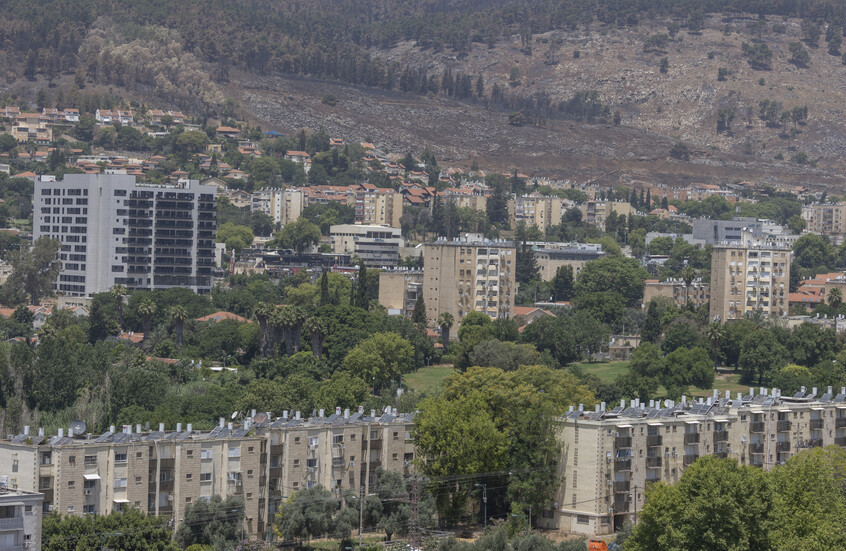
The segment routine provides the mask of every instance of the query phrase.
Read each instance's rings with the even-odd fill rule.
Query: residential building
[[[832,241],[839,245],[843,240],[846,235],[846,203],[827,203],[823,204],[813,204],[803,207],[802,212],[802,216],[806,222],[806,230],[812,232],[830,237]]]
[[[766,245],[745,246],[738,244],[726,244],[713,246],[711,265],[711,283],[710,316],[712,320],[726,321],[744,318],[746,314],[760,310],[770,317],[782,317],[787,315],[788,308],[790,272],[790,250],[776,245]]]
[[[610,201],[590,200],[580,206],[583,214],[583,220],[587,223],[604,230],[606,221],[611,212],[615,212],[619,216],[627,216],[635,213],[635,209],[627,202],[619,201]]]
[[[612,409],[601,403],[592,411],[572,410],[558,420],[558,437],[562,447],[558,469],[562,481],[548,509],[538,516],[541,527],[582,534],[611,534],[626,521],[632,521],[644,505],[644,491],[654,482],[676,483],[687,467],[705,455],[736,459],[741,464],[767,469],[780,465],[802,450],[829,445],[846,446],[846,387],[836,395],[831,387],[822,393],[804,388],[792,397],[782,396],[778,389],[750,389],[746,395],[719,396],[715,389],[713,397],[692,402],[683,398],[678,404],[671,401],[643,403],[636,400],[629,404],[624,401]]]
[[[41,549],[42,517],[43,498],[42,494],[17,488],[16,476],[2,476],[0,483],[0,549],[8,550]]]
[[[339,224],[330,227],[330,238],[334,253],[339,254],[357,255],[367,267],[375,267],[396,266],[400,261],[399,251],[404,244],[400,229],[384,225]]]
[[[392,189],[375,188],[369,189],[363,189],[355,192],[355,224],[378,225],[386,225],[395,228],[401,228],[400,220],[403,212],[403,196]]]
[[[418,298],[422,294],[424,271],[417,269],[398,268],[393,270],[380,271],[379,276],[379,302],[387,311],[388,315],[396,315],[404,317],[410,317]]]
[[[216,219],[215,186],[201,186],[197,180],[183,180],[173,185],[150,185],[137,183],[134,176],[67,174],[61,182],[42,176],[35,181],[33,239],[47,236],[61,241],[60,259],[63,266],[55,287],[62,295],[91,298],[95,293],[108,291],[116,282],[132,289],[162,289],[172,287],[185,287],[204,294],[211,290],[214,259]]]
[[[671,279],[662,282],[656,279],[646,280],[644,290],[643,307],[645,309],[653,298],[662,297],[670,299],[674,305],[680,308],[689,305],[696,308],[708,303],[710,299],[710,286],[699,277],[692,281],[689,288],[682,279]]]
[[[56,436],[30,435],[28,426],[22,434],[0,442],[0,473],[22,489],[43,493],[43,510],[75,515],[100,514],[131,508],[171,518],[177,529],[189,504],[215,496],[241,496],[245,505],[244,529],[247,536],[264,538],[280,503],[299,490],[319,485],[331,490],[340,502],[342,490],[368,490],[378,467],[410,475],[415,452],[411,436],[414,414],[399,414],[394,410],[378,414],[373,409],[367,416],[361,407],[355,412],[337,410],[327,417],[322,409],[317,416],[307,419],[298,412],[287,412],[275,419],[265,412],[245,418],[241,424],[226,424],[223,418],[212,431],[196,431],[177,422],[176,431],[142,429],[141,425],[114,427],[101,435],[75,434],[60,429]]]
[[[544,234],[549,227],[561,224],[562,216],[570,204],[567,200],[559,197],[546,196],[536,192],[523,195],[518,195],[508,201],[509,221],[512,229],[515,229],[520,222],[524,222],[527,227],[537,226]]]
[[[601,244],[540,242],[532,242],[528,244],[533,248],[541,279],[549,282],[555,275],[559,267],[568,265],[572,266],[574,275],[576,277],[587,262],[604,257],[606,253],[602,251]]]
[[[443,201],[452,201],[456,208],[466,208],[486,212],[487,206],[487,196],[473,189],[457,188],[446,188],[441,194]]]
[[[40,144],[47,144],[53,141],[53,136],[52,128],[47,117],[37,113],[21,113],[15,116],[15,123],[12,125],[10,134],[20,143],[24,143],[30,141]]]
[[[692,224],[693,228],[693,236],[694,240],[699,240],[712,245],[727,242],[741,242],[745,231],[755,238],[761,238],[763,234],[763,223],[755,218],[747,217],[737,217],[730,220],[694,219]]]
[[[442,238],[435,242],[424,244],[424,270],[423,293],[427,308],[427,318],[433,325],[442,313],[449,312],[455,321],[452,331],[456,332],[461,320],[471,312],[480,312],[494,318],[508,318],[513,316],[514,297],[517,291],[515,279],[516,259],[516,249],[513,242],[502,240],[488,240],[469,233],[466,237],[450,240]]]
[[[272,218],[274,222],[283,226],[298,219],[305,206],[305,197],[303,191],[298,188],[267,188],[256,191],[252,195],[251,210],[265,213]]]

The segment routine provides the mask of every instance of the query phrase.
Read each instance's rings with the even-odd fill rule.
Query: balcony
[[[0,519],[0,531],[23,530],[23,517],[15,517],[13,518],[6,518]]]
[[[646,468],[660,468],[662,465],[662,457],[658,456],[659,457],[646,457]]]
[[[699,455],[689,454],[685,454],[683,457],[683,463],[684,467],[690,466],[692,464],[699,458]]]
[[[619,449],[622,448],[632,448],[632,437],[628,436],[619,436],[615,438],[615,448]]]
[[[834,441],[835,445],[846,447],[846,437],[836,437]]]
[[[808,446],[811,447],[822,447],[823,445],[823,440],[820,438],[816,438],[814,439],[810,439],[808,442]]]
[[[715,443],[720,442],[727,442],[729,438],[728,437],[728,431],[714,431],[713,435],[713,439]]]
[[[810,429],[814,430],[818,430],[823,428],[824,426],[824,419],[811,419],[810,422]]]
[[[791,421],[784,420],[780,420],[778,421],[777,422],[777,431],[780,432],[786,432],[790,431],[792,425]]]
[[[655,447],[662,446],[663,440],[662,435],[647,435],[647,447]]]
[[[626,501],[615,501],[613,507],[614,513],[625,513],[629,512],[630,508],[630,504]]]
[[[764,444],[762,443],[753,443],[749,445],[749,447],[750,453],[755,454],[763,454],[764,452]]]
[[[780,442],[776,442],[776,451],[779,452],[786,452],[790,451],[790,442],[784,441]]]
[[[619,459],[615,461],[615,471],[620,472],[631,471],[631,460],[625,459],[627,460],[619,460]]]
[[[750,428],[750,432],[753,433],[763,433],[765,429],[765,423],[763,422],[752,422]]]
[[[614,485],[614,492],[619,493],[625,493],[630,491],[630,485],[631,485],[630,481],[615,481],[613,487]]]
[[[715,452],[714,451],[713,456],[719,458],[723,458],[723,459],[728,457],[728,452],[726,451],[718,451],[720,452]]]
[[[686,433],[684,436],[684,444],[687,445],[699,444],[700,440],[700,433]]]
[[[846,428],[846,417],[839,417],[835,419],[835,427],[838,428]]]

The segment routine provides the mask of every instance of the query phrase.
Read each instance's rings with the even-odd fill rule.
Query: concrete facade
[[[429,324],[435,324],[441,313],[449,312],[455,321],[453,331],[457,331],[460,321],[470,312],[480,312],[494,318],[511,318],[516,290],[515,274],[516,264],[516,248],[512,242],[502,240],[494,241],[468,237],[452,240],[441,239],[424,245],[424,267],[423,290]]]
[[[831,445],[846,446],[846,388],[835,394],[830,387],[827,392],[803,391],[792,397],[782,397],[777,389],[762,389],[734,398],[717,396],[695,403],[687,401],[643,404],[636,401],[607,410],[602,403],[593,411],[573,411],[559,419],[558,434],[562,449],[558,468],[562,483],[550,507],[539,516],[538,523],[544,527],[582,534],[610,534],[644,507],[644,491],[653,481],[676,482],[686,468],[703,455],[733,458],[743,464],[769,469],[805,449]]]
[[[549,227],[561,224],[562,216],[570,204],[567,200],[562,198],[542,195],[537,193],[518,195],[508,201],[509,221],[512,229],[516,229],[517,223],[524,222],[527,227],[537,226],[544,234]]]
[[[252,195],[251,211],[256,212],[262,212],[268,215],[275,223],[283,226],[298,219],[306,205],[305,197],[302,190],[297,188],[267,188],[256,191]]]
[[[282,418],[255,423],[248,418],[241,426],[223,423],[211,431],[193,431],[189,425],[171,432],[141,430],[140,425],[123,427],[123,432],[110,431],[100,436],[30,436],[28,432],[0,442],[0,473],[19,488],[43,493],[43,509],[39,504],[38,513],[52,511],[68,514],[101,514],[128,508],[171,517],[177,528],[189,504],[215,495],[243,497],[245,505],[244,531],[251,537],[261,537],[269,530],[278,505],[296,491],[319,484],[341,497],[342,490],[367,491],[377,467],[409,475],[415,450],[411,438],[413,414],[382,413],[342,412],[336,407],[335,414],[304,419],[299,412],[285,412]]]
[[[0,549],[13,551],[30,549],[35,550],[41,550],[42,516],[42,505],[43,497],[40,493],[27,491],[12,487],[7,483],[0,482]]]
[[[405,245],[399,228],[383,225],[338,224],[330,227],[330,238],[334,253],[356,255],[363,261],[366,266],[375,268],[396,266],[400,260],[399,249]]]
[[[148,185],[136,183],[134,175],[89,175],[67,174],[61,182],[48,177],[36,178],[33,214],[33,240],[46,235],[61,242],[60,258],[63,267],[55,287],[62,295],[89,298],[96,293],[108,291],[117,282],[131,289],[162,289],[172,287],[185,287],[200,293],[208,293],[212,286],[216,223],[215,186],[205,186],[194,180],[187,180],[175,185]]]
[[[724,321],[743,319],[747,313],[762,310],[768,317],[785,317],[788,311],[790,270],[790,249],[774,246],[743,246],[739,245],[715,245],[712,252],[711,277],[710,319]]]
[[[840,245],[846,236],[846,203],[827,203],[825,204],[814,204],[803,207],[802,212],[802,216],[806,222],[806,230],[812,232],[830,237],[834,243]]]
[[[574,277],[577,277],[581,270],[587,262],[601,258],[605,255],[600,244],[566,243],[556,243],[534,242],[529,244],[534,249],[535,257],[539,270],[540,276],[543,281],[551,281],[560,266],[572,266]]]
[[[656,280],[646,280],[644,289],[643,308],[648,307],[649,303],[653,298],[660,297],[665,297],[671,300],[676,307],[684,307],[689,303],[691,306],[697,308],[709,302],[710,298],[710,286],[699,278],[691,283],[689,290],[682,279],[671,279],[663,282]]]
[[[424,270],[400,269],[387,271],[382,271],[379,275],[379,303],[386,308],[389,315],[397,315],[410,318],[418,297],[422,293]]]
[[[748,233],[754,238],[760,238],[763,234],[763,223],[754,218],[745,218],[740,217],[730,220],[694,219],[692,223],[694,239],[712,245],[727,242],[741,242],[744,238],[744,233]]]
[[[386,225],[395,228],[401,228],[400,220],[403,212],[403,195],[391,189],[380,189],[376,190],[363,190],[355,193],[355,224],[370,225]]]

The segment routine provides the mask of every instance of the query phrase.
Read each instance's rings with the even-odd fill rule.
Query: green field
[[[627,361],[615,361],[611,362],[582,362],[575,364],[581,369],[584,374],[592,374],[607,382],[612,382],[621,374],[625,373],[628,363]],[[723,395],[726,390],[731,391],[733,397],[739,392],[746,394],[750,386],[739,384],[740,373],[721,372],[716,376],[714,388],[720,390]],[[692,387],[688,389],[688,395],[708,397],[712,395],[712,390],[701,390]],[[658,388],[659,396],[663,392],[663,388]]]
[[[437,365],[422,368],[415,372],[403,376],[403,382],[407,385],[409,389],[421,392],[436,389],[440,387],[445,379],[454,372],[452,365]]]

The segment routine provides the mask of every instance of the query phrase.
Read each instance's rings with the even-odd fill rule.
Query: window
[[[126,463],[127,461],[127,455],[124,451],[124,453],[118,453],[116,452],[114,456],[115,460],[115,463]]]
[[[76,460],[76,456],[74,455],[70,455],[68,458],[68,462],[71,464],[75,464]]]
[[[71,489],[75,487],[75,481],[71,480],[72,481],[68,481],[68,488]]]
[[[254,476],[253,475],[253,470],[251,469],[247,471],[247,475],[250,477]]]
[[[186,503],[190,503],[192,498],[190,497],[186,497],[185,501]]]
[[[315,458],[309,458],[311,459],[307,459],[307,467],[312,468],[318,467],[317,466],[317,459]]]
[[[136,458],[140,458],[139,459],[143,457],[143,452],[139,451],[140,452],[136,452]]]
[[[398,461],[398,453],[393,453],[392,456],[392,460],[396,461],[397,459]]]
[[[83,508],[83,514],[87,515],[90,514],[96,514],[96,506],[92,504],[90,505],[84,505]]]
[[[186,453],[187,457],[193,457],[193,450],[189,450],[191,449],[187,450],[186,449]]]
[[[94,489],[96,486],[96,480],[85,480],[83,484],[83,488],[86,489]]]
[[[69,513],[73,513],[74,509],[74,506],[68,506],[67,508],[67,512]]]
[[[336,445],[345,443],[344,442],[344,436],[342,435],[334,435],[333,438],[333,444],[337,444]]]
[[[300,460],[298,459],[294,459],[293,463],[294,467],[299,467],[300,463]]]
[[[136,476],[135,479],[135,483],[136,485],[140,485],[142,482],[142,477],[140,476]]]
[[[586,515],[577,515],[577,524],[582,524],[584,525],[589,524],[589,517]]]
[[[317,447],[318,445],[318,437],[309,437],[309,447]]]
[[[212,459],[212,450],[210,449],[202,449],[200,454],[201,460]]]
[[[114,483],[114,488],[126,488],[127,486],[127,479],[125,478],[115,478]]]
[[[230,446],[228,450],[228,457],[231,458],[237,458],[241,456],[241,450],[240,445],[236,445],[234,446]]]
[[[254,453],[254,448],[253,446],[249,446],[248,449],[248,453]]]
[[[299,482],[294,482],[293,484],[293,488],[296,489],[300,488],[299,487]]]
[[[187,473],[186,475],[186,479],[187,481],[191,481],[193,477],[192,473]]]
[[[299,437],[295,437],[294,442],[295,444],[299,444],[301,440],[301,438]]]
[[[206,482],[211,481],[212,477],[212,473],[208,472],[210,473],[201,473],[200,476],[200,481],[202,482]]]
[[[400,434],[397,432],[393,432],[393,438],[394,440],[398,440],[399,439],[398,435]]]

